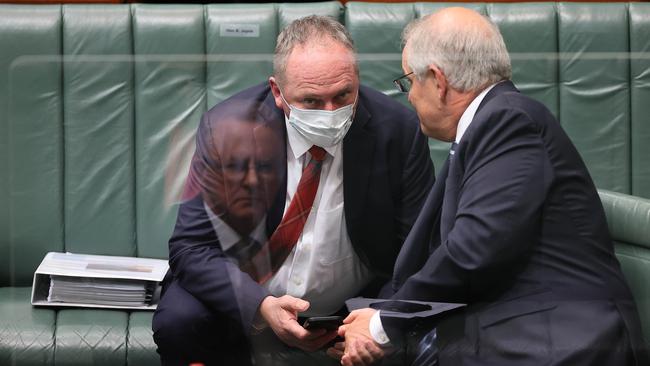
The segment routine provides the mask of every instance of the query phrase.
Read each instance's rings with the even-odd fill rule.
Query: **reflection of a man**
[[[260,105],[235,101],[216,120],[204,121],[197,135],[197,150],[193,159],[185,195],[188,199],[201,193],[207,214],[216,233],[223,251],[241,265],[251,260],[267,240],[265,217],[278,191],[283,167],[283,139],[271,126],[272,120],[267,113],[260,113]]]

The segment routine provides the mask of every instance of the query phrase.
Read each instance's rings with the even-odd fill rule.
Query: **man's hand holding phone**
[[[315,329],[307,329],[298,324],[297,319],[297,313],[305,311],[309,308],[309,302],[287,295],[278,298],[271,296],[266,297],[262,302],[259,308],[259,313],[264,320],[272,329],[277,336],[286,344],[309,352],[313,352],[324,347],[337,336],[336,330],[329,330],[321,328]]]

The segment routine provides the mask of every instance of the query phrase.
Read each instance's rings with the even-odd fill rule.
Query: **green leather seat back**
[[[240,90],[267,80],[272,71],[272,57],[275,45],[275,39],[278,33],[278,21],[274,4],[261,4],[252,12],[249,5],[235,4],[214,4],[207,6],[206,14],[207,74],[208,106],[212,106]]]
[[[295,18],[315,13],[329,15],[345,22],[358,47],[362,81],[406,103],[406,97],[395,92],[391,80],[402,74],[400,35],[407,22],[446,6],[467,6],[489,16],[499,25],[512,56],[514,81],[523,92],[545,102],[576,143],[598,187],[650,197],[650,3],[585,4],[569,3],[412,3],[390,4],[348,2],[345,10],[339,2],[296,4],[122,5],[0,5],[0,268],[0,364],[42,365],[59,364],[155,364],[158,360],[151,337],[151,314],[71,309],[58,312],[27,306],[33,271],[48,250],[165,258],[180,196],[194,146],[194,133],[202,112],[239,90],[267,79],[271,72],[276,34]],[[618,257],[636,298],[647,339],[650,331],[650,287],[649,202],[601,190]],[[436,167],[440,167],[450,145],[431,140],[430,147]]]
[[[559,97],[557,77],[558,73],[558,36],[556,7],[554,3],[522,3],[515,6],[508,4],[488,4],[487,11],[490,17],[499,27],[506,43],[511,57],[513,79],[519,89],[524,93],[544,103],[555,116],[559,116]]]
[[[272,56],[278,31],[294,19],[314,13],[333,16],[341,21],[343,8],[337,1],[311,4],[109,5],[2,6],[0,13],[0,121],[0,239],[0,285],[30,285],[35,267],[47,251],[61,251],[166,258],[167,242],[173,228],[179,199],[194,147],[194,136],[200,117],[208,108],[243,88],[265,81],[272,72]],[[247,30],[245,37],[232,34],[239,29]]]
[[[128,6],[63,6],[63,107],[63,193],[65,251],[74,252],[132,256],[136,254],[135,239],[134,163],[133,64],[131,55],[130,10]]]
[[[340,20],[343,9],[342,5],[337,2],[323,2],[321,3],[293,4],[257,4],[253,7],[249,4],[211,4],[206,6],[206,72],[207,104],[208,108],[239,91],[267,80],[272,73],[272,61],[276,38],[279,31],[292,21],[310,14],[328,15]]]
[[[631,185],[630,160],[630,95],[629,82],[630,70],[628,53],[629,49],[629,29],[627,4],[590,4],[564,3],[558,5],[560,108],[559,116],[561,123],[582,155],[598,187],[630,194]]]
[[[633,292],[641,320],[646,343],[650,347],[650,295],[650,242],[650,200],[633,197],[605,190],[598,190],[607,216],[609,229],[616,246],[616,253],[627,281]]]
[[[206,95],[205,38],[204,7],[200,5],[133,5],[132,10],[133,38],[133,51],[135,59],[135,142],[135,192],[137,255],[164,258],[167,254],[166,243],[171,233],[177,210],[177,205],[193,148],[193,137],[200,118],[206,109]]]
[[[650,143],[650,102],[650,3],[631,3],[629,7],[631,67],[630,83],[631,87],[631,149],[632,159],[631,163],[632,175],[632,194],[643,197],[650,198]]]
[[[341,19],[342,6],[336,2],[305,4],[122,5],[118,6],[3,6],[0,62],[5,72],[1,73],[0,128],[7,132],[0,135],[0,168],[9,173],[0,176],[0,224],[1,256],[0,283],[29,283],[32,270],[46,251],[55,250],[166,257],[166,241],[172,229],[178,199],[193,148],[193,135],[200,116],[206,109],[240,89],[267,79],[271,71],[271,56],[277,31],[294,19],[312,13],[327,14]],[[650,46],[650,4],[631,4],[480,4],[463,3],[491,17],[501,28],[513,58],[513,78],[523,91],[543,101],[556,114],[581,152],[599,188],[650,196],[650,169],[646,159],[650,154],[645,142],[650,135],[646,100],[650,94],[647,53]],[[393,92],[392,79],[401,74],[399,37],[404,26],[413,18],[420,17],[450,3],[381,4],[349,2],[344,19],[358,47],[362,81],[406,102],[404,97]],[[448,145],[431,141],[431,152],[438,167],[445,158]],[[247,31],[245,37],[233,35],[238,27]]]
[[[405,26],[414,19],[415,15],[412,4],[407,3],[391,4],[350,2],[347,6],[345,17],[345,24],[355,42],[359,58],[360,79],[362,83],[377,89],[405,103],[406,101],[405,95],[397,92],[392,81],[403,74],[401,63],[401,35]]]
[[[298,3],[276,3],[278,21],[280,30],[284,29],[288,24],[297,19],[313,14],[329,16],[341,22],[343,21],[344,8],[339,1],[324,1],[324,2]],[[275,38],[272,42],[275,43]]]
[[[62,90],[62,69],[60,59],[62,48],[62,23],[60,6],[25,7],[13,5],[3,5],[0,15],[0,122],[2,141],[3,185],[0,198],[1,225],[0,234],[0,286],[30,284],[33,273],[46,251],[60,251],[64,249],[64,222],[63,199],[64,148]]]

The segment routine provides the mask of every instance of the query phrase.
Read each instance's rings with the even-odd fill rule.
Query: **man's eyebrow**
[[[338,95],[346,93],[348,93],[352,92],[352,87],[353,86],[349,85],[343,88],[336,93]]]
[[[299,95],[298,96],[299,99],[305,99],[309,98],[310,99],[321,100],[323,99],[323,95],[310,92],[306,92],[305,94]],[[352,92],[353,88],[354,87],[350,84],[345,86],[338,90],[333,93],[334,96],[337,96],[341,94],[348,93]]]
[[[302,95],[298,98],[303,99],[314,99],[318,100],[322,99],[322,96],[317,94],[308,93],[303,95]]]

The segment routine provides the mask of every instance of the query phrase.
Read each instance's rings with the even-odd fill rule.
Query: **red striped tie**
[[[270,258],[270,268],[264,273],[260,272],[261,268],[257,268],[255,259],[243,266],[242,270],[250,274],[252,278],[261,283],[266,282],[279,269],[293,249],[299,239],[312,207],[318,187],[322,165],[326,153],[323,148],[316,146],[312,146],[309,150],[312,158],[308,164],[304,169],[296,191],[282,220],[268,242],[268,250],[262,250],[258,255],[268,255]]]

